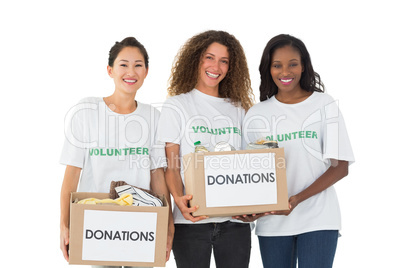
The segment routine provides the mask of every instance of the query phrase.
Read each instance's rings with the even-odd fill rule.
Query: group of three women
[[[354,159],[343,119],[334,100],[323,92],[324,88],[319,76],[313,69],[308,51],[302,41],[290,35],[278,35],[269,41],[263,53],[260,66],[261,81],[260,90],[260,103],[253,106],[253,96],[245,54],[239,42],[234,36],[222,31],[207,31],[190,38],[180,50],[173,66],[168,90],[170,97],[166,101],[160,113],[150,106],[134,100],[137,90],[141,87],[148,72],[148,55],[142,44],[132,37],[127,38],[113,46],[109,53],[108,74],[115,82],[115,91],[111,96],[103,98],[86,98],[79,103],[80,109],[76,110],[68,121],[65,143],[60,161],[67,166],[61,193],[61,249],[68,260],[69,226],[69,193],[77,190],[91,192],[109,192],[110,181],[123,180],[130,184],[172,197],[174,201],[173,215],[169,223],[167,260],[172,247],[177,267],[209,267],[212,251],[217,267],[248,267],[251,248],[251,231],[250,222],[257,220],[256,233],[259,239],[261,255],[264,267],[307,267],[332,267],[340,226],[339,206],[333,184],[348,174],[349,165]],[[185,195],[182,156],[194,151],[194,142],[198,141],[207,146],[213,147],[217,142],[226,141],[239,151],[246,144],[263,137],[280,141],[280,146],[285,148],[289,202],[289,210],[233,217],[195,217],[191,214],[198,208],[189,206],[190,195]],[[93,154],[93,148],[134,148],[142,147],[141,154]],[[242,129],[242,133],[228,132],[221,135],[197,131],[202,126],[211,129],[233,127]],[[311,133],[315,135],[290,135],[290,139],[284,138],[289,132]]]

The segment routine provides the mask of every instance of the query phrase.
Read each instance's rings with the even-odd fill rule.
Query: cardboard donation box
[[[244,150],[224,152],[207,152],[191,153],[184,156],[183,161],[186,194],[190,194],[194,197],[190,202],[191,207],[198,205],[199,209],[192,214],[195,216],[231,216],[289,209],[288,206],[288,198],[286,178],[286,168],[283,148],[275,149]]]
[[[105,193],[94,193],[76,192],[71,194],[70,207],[70,231],[69,264],[116,266],[165,266],[166,260],[166,250],[169,208],[165,198],[162,198],[164,207],[136,206],[123,206],[106,204],[98,205],[73,203],[76,199],[80,200],[88,198],[104,199],[109,198],[109,194]]]

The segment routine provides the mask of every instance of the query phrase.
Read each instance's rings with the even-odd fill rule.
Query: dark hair
[[[114,62],[118,55],[121,51],[123,49],[126,47],[135,47],[139,49],[141,54],[143,55],[145,62],[145,66],[148,70],[149,59],[148,54],[145,48],[136,38],[132,37],[127,37],[120,42],[116,42],[114,46],[110,49],[109,53],[108,66],[113,67]]]
[[[300,52],[301,62],[304,68],[301,76],[300,83],[301,88],[306,91],[311,92],[315,91],[320,92],[324,92],[325,88],[318,73],[314,71],[309,54],[306,47],[303,42],[299,39],[290,35],[285,34],[281,34],[274,37],[267,43],[262,56],[259,68],[261,81],[260,88],[260,101],[263,101],[273,96],[278,93],[278,88],[274,82],[270,73],[271,63],[273,54],[276,49],[285,47],[286,46],[291,46]]]
[[[168,92],[170,96],[186,93],[194,89],[198,80],[199,72],[199,67],[201,58],[209,46],[215,42],[225,46],[229,54],[229,68],[225,78],[219,83],[219,93],[220,97],[230,99],[232,103],[236,105],[240,104],[247,111],[253,104],[254,96],[252,92],[251,84],[247,62],[244,51],[239,41],[232,35],[224,31],[209,30],[198,34],[189,39],[181,48],[176,56],[175,61],[173,65],[169,82]]]

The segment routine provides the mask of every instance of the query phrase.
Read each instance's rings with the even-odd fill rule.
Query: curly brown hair
[[[168,95],[173,96],[189,92],[194,89],[198,80],[200,62],[201,58],[209,46],[215,42],[227,47],[229,54],[229,68],[225,78],[219,83],[219,96],[223,98],[229,98],[230,102],[237,106],[241,105],[246,111],[254,104],[254,95],[252,91],[246,57],[240,42],[232,35],[224,31],[218,31],[210,30],[194,36],[187,41],[181,48],[175,58],[171,73],[169,80]]]

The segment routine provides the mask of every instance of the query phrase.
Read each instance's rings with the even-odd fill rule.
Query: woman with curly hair
[[[177,267],[190,267],[199,268],[210,267],[211,252],[213,248],[216,267],[248,267],[251,245],[251,229],[249,224],[240,222],[229,217],[219,217],[209,218],[205,216],[194,217],[191,213],[197,210],[197,206],[189,208],[189,200],[193,197],[185,193],[182,156],[195,151],[194,143],[198,141],[207,148],[212,149],[217,142],[226,141],[237,149],[241,149],[241,125],[245,112],[253,105],[253,97],[247,64],[244,52],[238,40],[234,36],[222,31],[206,31],[191,38],[186,42],[177,55],[172,70],[168,91],[170,96],[164,105],[158,127],[157,139],[166,143],[166,151],[168,162],[168,166],[165,174],[167,183],[175,202],[174,214],[175,226],[175,233],[173,249]]]

